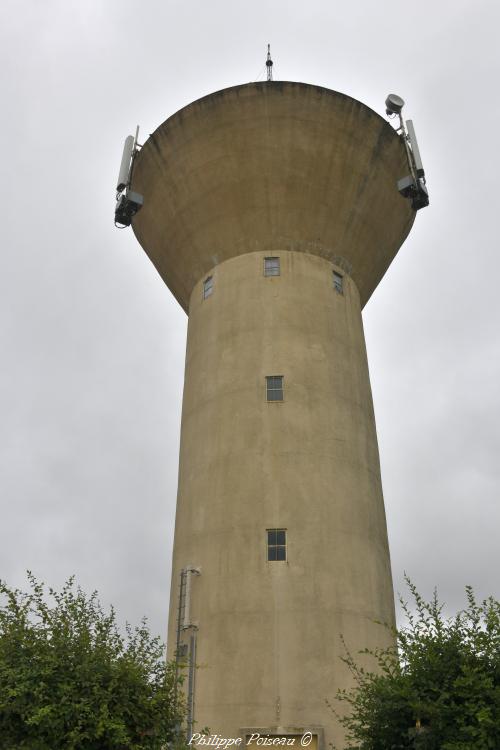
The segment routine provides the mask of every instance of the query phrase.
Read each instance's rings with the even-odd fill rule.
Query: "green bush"
[[[184,716],[178,692],[174,666],[165,662],[164,648],[159,639],[151,636],[144,620],[134,629],[127,625],[125,638],[119,633],[113,608],[107,614],[103,611],[95,592],[87,597],[71,578],[59,593],[49,588],[47,597],[43,586],[29,572],[30,592],[26,593],[10,588],[0,581],[0,747],[5,750],[159,750],[175,737],[175,731]]]
[[[344,704],[347,714],[338,717],[347,733],[349,750],[395,750],[413,748],[424,750],[500,750],[500,603],[491,597],[478,604],[471,587],[466,588],[468,606],[451,619],[444,619],[436,593],[430,603],[423,600],[410,580],[406,579],[414,601],[414,608],[401,601],[408,624],[393,633],[397,647],[373,652],[366,650],[376,661],[378,669],[371,671],[361,668],[349,652],[344,659],[355,679],[355,689],[341,692],[335,697]]]

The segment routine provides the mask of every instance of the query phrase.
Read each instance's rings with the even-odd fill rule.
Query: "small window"
[[[264,259],[264,276],[280,276],[280,257],[269,257]]]
[[[333,271],[333,286],[336,292],[343,294],[343,276],[337,272]]]
[[[286,561],[287,557],[286,552],[286,529],[267,529],[267,561]]]
[[[203,299],[205,299],[211,295],[212,295],[213,291],[213,276],[208,276],[203,283]]]
[[[283,376],[266,376],[266,387],[267,401],[283,401]]]

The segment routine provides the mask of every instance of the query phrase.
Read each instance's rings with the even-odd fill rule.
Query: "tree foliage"
[[[47,596],[43,586],[29,572],[30,592],[24,593],[0,581],[0,747],[4,750],[119,750],[157,750],[174,737],[176,727],[182,719],[182,708],[177,694],[175,672],[172,665],[165,662],[164,649],[159,639],[151,636],[144,620],[134,629],[127,625],[125,637],[119,633],[113,608],[105,614],[95,593],[87,597],[71,578],[59,593],[49,588]]]
[[[491,597],[477,604],[472,588],[466,587],[468,606],[453,618],[445,619],[435,591],[431,602],[426,602],[407,577],[407,581],[414,603],[412,607],[400,599],[407,621],[405,627],[394,631],[396,648],[362,652],[375,658],[379,669],[370,671],[360,667],[349,652],[344,659],[355,679],[355,689],[348,691],[339,691],[337,697],[347,709],[347,714],[338,717],[347,732],[349,750],[395,750],[413,748],[424,750],[498,750],[500,746],[500,603]]]

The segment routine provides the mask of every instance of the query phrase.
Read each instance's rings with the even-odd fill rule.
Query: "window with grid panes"
[[[268,257],[264,259],[264,276],[280,276],[280,257]]]
[[[286,561],[287,557],[286,542],[286,529],[267,529],[267,561]]]
[[[205,280],[203,284],[203,299],[205,299],[211,295],[212,295],[213,291],[213,278],[214,277],[210,276],[205,279]]]
[[[343,276],[337,272],[333,271],[333,286],[336,292],[343,294]]]
[[[283,401],[283,376],[266,376],[266,391],[267,401]]]

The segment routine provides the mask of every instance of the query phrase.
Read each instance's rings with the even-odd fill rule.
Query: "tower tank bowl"
[[[388,122],[370,108],[349,96],[318,86],[292,82],[263,82],[236,86],[202,97],[171,116],[150,136],[136,157],[131,188],[144,196],[144,207],[133,219],[134,233],[169,288],[186,312],[193,287],[213,267],[230,258],[251,252],[285,250],[314,254],[346,267],[358,289],[363,308],[410,230],[416,213],[398,191],[395,183],[408,171],[403,142]]]

